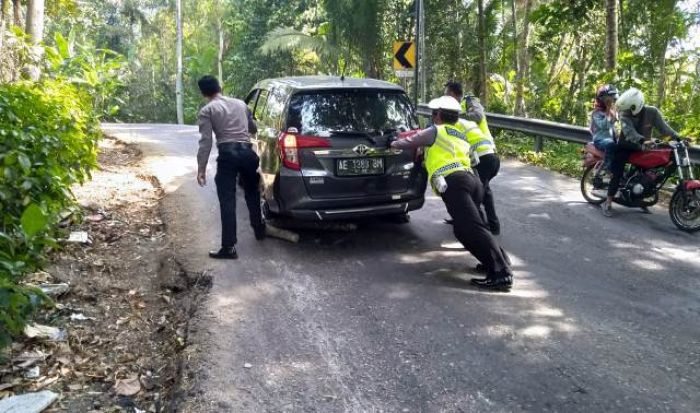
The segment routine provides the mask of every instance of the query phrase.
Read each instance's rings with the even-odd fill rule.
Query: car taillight
[[[299,149],[304,148],[330,148],[330,143],[327,139],[318,137],[292,134],[293,133],[282,133],[279,138],[279,142],[280,156],[284,166],[290,169],[297,170],[301,170]]]

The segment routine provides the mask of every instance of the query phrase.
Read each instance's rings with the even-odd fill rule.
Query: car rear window
[[[310,135],[325,135],[334,131],[351,132],[355,131],[372,133],[394,129],[404,131],[417,128],[418,124],[407,96],[401,92],[369,90],[335,90],[329,91],[297,94],[293,96],[290,102],[287,123],[287,127],[295,127],[301,134]]]

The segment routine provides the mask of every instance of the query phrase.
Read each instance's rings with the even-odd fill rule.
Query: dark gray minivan
[[[422,208],[427,181],[426,172],[422,165],[422,151],[390,149],[389,143],[415,132],[419,126],[413,106],[402,88],[392,83],[369,79],[309,76],[272,79],[259,82],[245,99],[258,124],[258,132],[252,141],[260,157],[263,182],[263,212],[267,217],[284,216],[305,220],[323,221],[381,215],[392,215],[401,220],[408,220],[407,212]]]

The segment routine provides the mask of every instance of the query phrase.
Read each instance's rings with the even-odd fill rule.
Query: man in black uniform
[[[471,121],[477,124],[483,135],[476,141],[470,141],[474,153],[478,157],[479,161],[474,167],[478,174],[484,188],[483,204],[485,215],[490,231],[495,235],[500,235],[500,222],[496,213],[495,203],[493,193],[489,183],[494,177],[498,175],[500,168],[500,159],[497,153],[495,142],[488,127],[484,108],[476,97],[470,95],[464,96],[462,86],[459,82],[450,81],[445,86],[445,94],[452,97],[461,102],[461,106],[467,120]]]
[[[465,134],[459,124],[458,115],[461,109],[458,101],[448,95],[430,101],[429,106],[433,112],[433,125],[413,136],[394,141],[390,146],[399,149],[426,147],[425,163],[431,185],[435,193],[441,196],[454,223],[454,234],[460,242],[482,265],[486,275],[485,279],[476,278],[471,280],[474,285],[492,290],[509,291],[512,286],[513,276],[508,260],[498,241],[490,232],[479,211],[479,206],[482,202],[483,186],[471,168],[468,138],[469,131]]]
[[[261,240],[265,238],[265,225],[261,215],[258,168],[259,164],[259,156],[253,151],[250,136],[257,132],[257,127],[245,103],[240,100],[221,95],[221,88],[217,78],[205,75],[198,83],[201,93],[209,102],[199,111],[199,128],[201,136],[199,143],[197,183],[201,186],[206,186],[206,169],[213,142],[212,133],[215,134],[219,155],[217,161],[217,173],[215,179],[220,206],[222,226],[222,240],[220,249],[209,253],[209,257],[221,259],[234,259],[238,258],[235,246],[237,242],[236,203],[236,180],[240,176],[245,194],[245,199],[250,215],[250,223],[254,230],[256,239]]]

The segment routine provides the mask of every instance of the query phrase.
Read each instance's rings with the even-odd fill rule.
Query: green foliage
[[[581,164],[581,145],[566,142],[546,140],[544,150],[538,153],[534,151],[534,141],[531,136],[510,132],[503,131],[497,136],[498,152],[508,157],[512,157],[524,162],[536,165],[574,177],[579,177],[582,171]]]
[[[90,176],[89,171],[96,166],[96,153],[99,134],[97,119],[93,114],[90,97],[75,86],[64,81],[47,79],[37,84],[28,83],[0,84],[0,195],[0,303],[0,345],[8,343],[9,334],[18,334],[29,316],[45,301],[43,296],[34,290],[17,284],[23,275],[40,267],[45,250],[57,247],[52,229],[60,214],[73,206],[73,197],[70,191],[71,184],[84,182]]]
[[[76,44],[75,37],[72,33],[67,40],[62,34],[57,32],[54,37],[55,47],[45,47],[48,76],[55,78],[65,78],[85,91],[87,96],[92,97],[92,105],[100,117],[111,119],[116,118],[120,110],[120,104],[124,102],[116,96],[123,85],[122,79],[126,62],[123,56],[113,51],[106,49],[95,49],[82,44]]]

